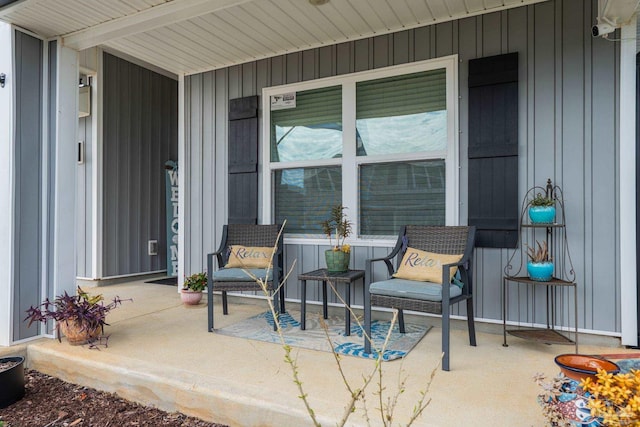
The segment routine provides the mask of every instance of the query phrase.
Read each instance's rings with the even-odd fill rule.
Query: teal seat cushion
[[[371,294],[413,299],[438,302],[442,301],[442,285],[429,282],[424,282],[396,278],[372,283],[369,288]],[[450,298],[454,298],[462,294],[462,288],[455,284],[449,285],[450,293]]]
[[[225,282],[236,281],[254,281],[254,279],[241,268],[223,268],[218,270],[213,273],[213,281]],[[266,269],[248,269],[245,271],[251,272],[256,278],[264,279],[267,271]],[[272,269],[269,269],[267,281],[272,281]]]

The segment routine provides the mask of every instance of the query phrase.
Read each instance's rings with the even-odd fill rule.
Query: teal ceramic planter
[[[545,282],[550,281],[553,275],[554,269],[554,264],[551,262],[536,263],[529,261],[527,264],[527,269],[529,277],[532,280]]]
[[[536,224],[550,224],[554,223],[555,219],[556,211],[555,206],[529,206],[529,216],[531,223]]]
[[[325,256],[327,267],[328,272],[335,273],[344,272],[348,271],[348,269],[350,258],[350,253],[346,253],[342,251],[325,250]]]

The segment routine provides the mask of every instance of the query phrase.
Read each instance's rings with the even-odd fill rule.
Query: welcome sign
[[[179,189],[178,184],[178,164],[174,161],[170,160],[165,162],[166,178],[166,228],[167,236],[167,275],[177,277],[178,273],[178,194]]]

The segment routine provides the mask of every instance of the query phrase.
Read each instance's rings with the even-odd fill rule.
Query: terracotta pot
[[[93,341],[97,339],[101,332],[101,328],[99,327],[90,330],[86,328],[84,328],[82,324],[78,324],[75,320],[59,322],[60,333],[66,337],[69,344],[72,345],[82,345]]]
[[[195,305],[199,304],[203,296],[202,291],[195,291],[188,289],[181,289],[181,299],[184,304],[189,305]]]
[[[15,363],[15,365],[7,369],[0,371],[0,409],[8,406],[18,401],[24,397],[25,393],[24,366],[24,357],[18,356],[14,357],[4,357],[0,358],[0,364],[7,363]]]

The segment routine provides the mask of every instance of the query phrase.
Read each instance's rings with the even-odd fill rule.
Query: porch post
[[[185,273],[186,237],[187,218],[186,211],[186,207],[187,199],[185,183],[188,169],[186,153],[187,153],[185,130],[186,111],[185,104],[185,84],[184,73],[178,76],[178,174],[178,265],[177,273],[178,289],[179,293],[184,281]]]
[[[57,64],[55,98],[49,101],[55,104],[55,131],[53,153],[54,180],[49,197],[53,199],[53,211],[49,215],[49,221],[53,236],[53,240],[49,246],[52,272],[54,294],[58,295],[64,291],[75,294],[76,260],[76,226],[75,209],[76,197],[75,193],[77,160],[76,145],[78,118],[78,78],[79,68],[77,51],[64,47],[58,40],[57,47]]]
[[[14,251],[12,250],[14,234],[13,230],[14,192],[12,175],[14,168],[14,97],[13,46],[12,27],[8,24],[0,21],[0,75],[5,75],[4,86],[0,85],[0,135],[0,157],[3,161],[3,165],[0,169],[0,228],[0,289],[0,346],[9,346],[12,340],[12,325],[13,311],[12,307],[13,295],[13,259]]]
[[[620,64],[620,86],[619,109],[620,150],[618,151],[620,168],[619,172],[620,198],[620,249],[621,321],[622,345],[638,346],[637,303],[637,274],[636,251],[636,167],[636,137],[635,133],[636,117],[636,16],[628,24],[622,27],[621,37]]]

